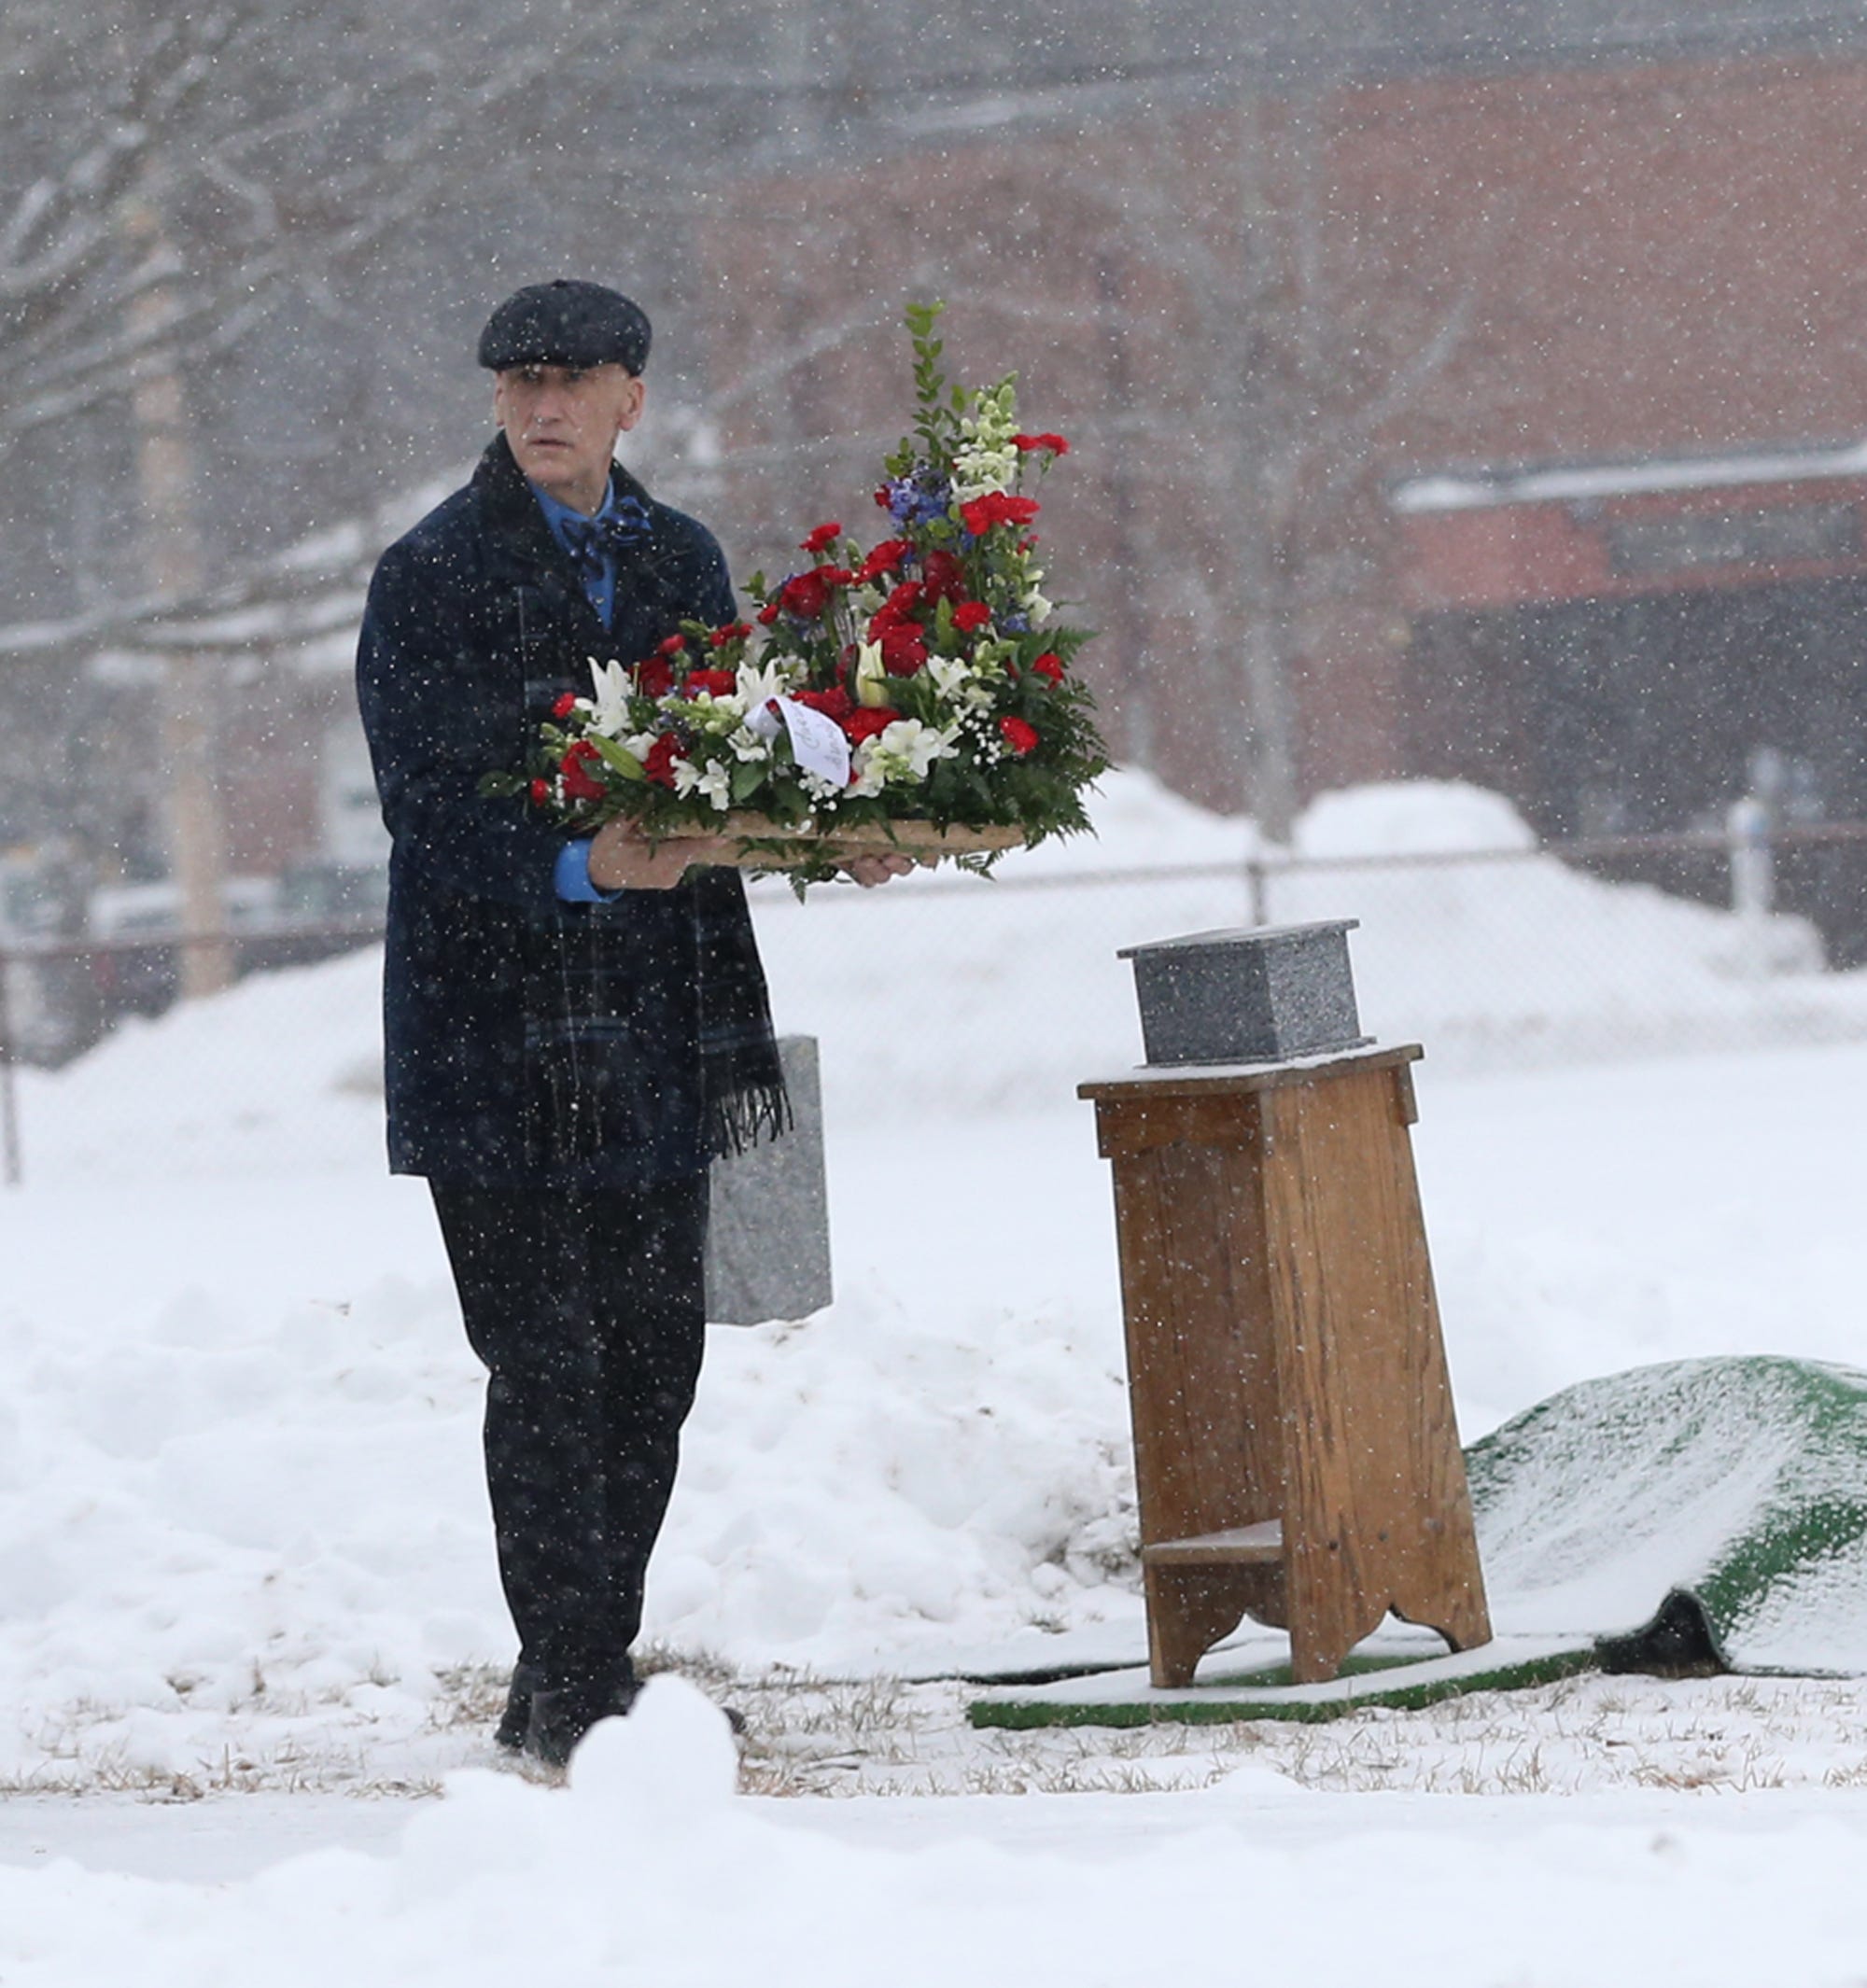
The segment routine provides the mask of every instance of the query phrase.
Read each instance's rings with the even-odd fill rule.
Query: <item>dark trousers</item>
[[[681,1429],[694,1398],[702,1359],[708,1180],[705,1173],[631,1190],[496,1189],[430,1183],[470,1342],[489,1371],[484,1448],[502,1581],[520,1645],[526,1682],[553,1688],[629,1678],[629,1649],[639,1629],[646,1566],[675,1482]]]

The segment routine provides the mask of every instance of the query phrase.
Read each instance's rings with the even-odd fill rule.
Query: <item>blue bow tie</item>
[[[571,559],[586,582],[600,580],[618,553],[640,543],[650,536],[651,521],[647,507],[638,497],[622,497],[611,511],[598,518],[572,516],[562,519],[562,530]]]

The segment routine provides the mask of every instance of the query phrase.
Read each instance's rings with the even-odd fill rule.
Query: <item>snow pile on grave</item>
[[[0,1774],[29,1771],[67,1741],[131,1773],[189,1771],[218,1754],[225,1715],[237,1711],[253,1745],[284,1747],[306,1717],[416,1731],[451,1666],[510,1661],[512,1644],[497,1587],[478,1446],[483,1378],[464,1343],[426,1209],[405,1205],[407,1276],[364,1273],[343,1229],[355,1208],[308,1193],[294,1212],[324,1239],[329,1267],[230,1291],[181,1225],[172,1248],[138,1230],[150,1295],[90,1298],[76,1269],[66,1295],[0,1313]],[[807,1324],[715,1330],[671,1519],[650,1579],[649,1633],[684,1649],[853,1674],[953,1661],[954,1652],[1052,1648],[1052,1632],[1116,1620],[1139,1638],[1140,1602],[1129,1584],[1134,1520],[1111,1289],[1079,1322],[1032,1302],[1006,1303],[991,1268],[942,1277],[932,1307],[867,1270],[861,1247],[849,1250],[839,1303]],[[66,1712],[90,1707],[74,1736]]]
[[[1867,1674],[1867,1371],[1774,1356],[1673,1362],[1585,1382],[1527,1410],[1472,1448],[1468,1467],[1483,1559],[1500,1622],[1515,1631],[1623,1631],[1629,1661],[1707,1659],[1738,1671]]]

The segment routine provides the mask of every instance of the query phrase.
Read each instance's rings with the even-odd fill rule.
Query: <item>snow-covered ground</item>
[[[1366,1715],[1327,1729],[973,1735],[945,1670],[1141,1647],[1108,1183],[1074,1083],[1133,1062],[1139,1037],[1118,945],[1243,919],[1242,881],[1091,882],[1101,870],[1242,862],[1251,836],[1128,777],[1111,782],[1100,843],[1033,854],[991,886],[922,881],[802,906],[762,889],[760,914],[780,1019],[822,1040],[839,1300],[807,1323],[718,1331],[650,1602],[651,1632],[681,1668],[752,1715],[739,1799],[719,1725],[676,1676],[583,1761],[569,1796],[485,1774],[485,1713],[509,1654],[477,1473],[477,1371],[463,1349],[424,1191],[381,1174],[372,956],[250,984],[21,1085],[29,1183],[0,1205],[0,1978],[48,1982],[558,1980],[983,1981],[1102,1982],[1167,1967],[1394,1981],[1841,1981],[1867,1976],[1867,1913],[1847,1905],[1867,1815],[1867,1689],[1846,1682],[1587,1680],[1418,1715]],[[1867,1043],[1789,1043],[1787,1029],[1845,1038],[1867,1009],[1849,981],[1754,972],[1807,951],[1799,928],[1748,934],[1726,917],[1529,861],[1408,876],[1285,880],[1277,917],[1352,916],[1365,1020],[1384,1038],[1423,1037],[1417,1150],[1463,1429],[1469,1437],[1569,1381],[1672,1356],[1763,1351],[1863,1364],[1860,1121]],[[1490,797],[1440,789],[1372,791],[1319,804],[1301,831],[1313,851],[1468,846],[1519,832]],[[1745,1050],[1564,1061],[1619,1015],[1626,1043],[1748,1041]],[[1555,920],[1587,974],[1553,982],[1534,952]],[[1542,1067],[1499,1071],[1513,1042]]]

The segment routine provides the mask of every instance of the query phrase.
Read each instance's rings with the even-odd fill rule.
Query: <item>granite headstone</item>
[[[1345,934],[1359,921],[1347,919],[1291,926],[1206,931],[1121,949],[1118,956],[1133,962],[1148,1065],[1228,1064],[1279,1061],[1365,1046],[1371,1039],[1361,1032]]]
[[[762,1139],[744,1153],[716,1161],[711,1171],[709,1234],[706,1266],[707,1317],[715,1323],[754,1325],[774,1319],[800,1319],[830,1304],[833,1295],[818,1049],[814,1037],[784,1037],[779,1046],[794,1124],[777,1139]]]

